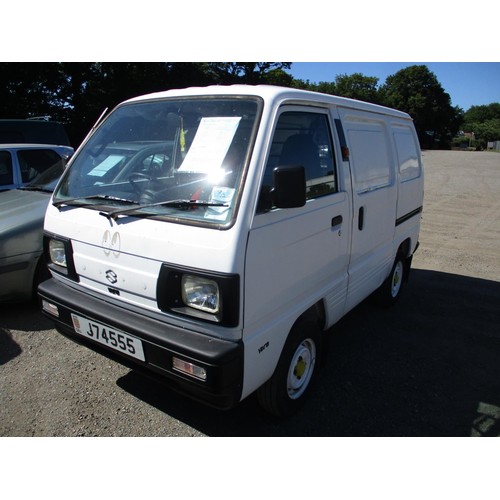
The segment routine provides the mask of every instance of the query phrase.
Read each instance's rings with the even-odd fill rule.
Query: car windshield
[[[51,167],[39,174],[30,182],[25,186],[19,189],[25,190],[53,192],[58,181],[62,174],[63,174],[66,162],[63,158]]]
[[[179,222],[190,222],[214,224],[228,224],[234,217],[259,107],[256,98],[200,98],[135,102],[120,106],[103,122],[78,154],[73,159],[54,196],[54,205],[79,205],[98,209],[102,212],[118,217],[130,216],[172,218]]]

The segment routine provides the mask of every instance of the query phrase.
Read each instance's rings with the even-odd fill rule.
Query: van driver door
[[[245,329],[256,330],[262,325],[270,324],[278,317],[298,315],[319,300],[326,297],[325,304],[326,324],[332,324],[343,314],[347,285],[348,248],[350,233],[349,199],[339,179],[338,165],[334,153],[331,120],[327,109],[304,106],[283,106],[276,119],[273,136],[268,152],[261,188],[261,197],[249,236],[247,251],[245,275]],[[274,167],[287,165],[304,165],[306,173],[306,205],[298,208],[278,209],[273,204],[272,196]]]

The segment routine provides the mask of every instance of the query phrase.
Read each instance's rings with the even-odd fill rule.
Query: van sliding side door
[[[394,232],[396,215],[397,191],[396,175],[390,142],[390,133],[383,115],[347,108],[339,108],[339,113],[342,123],[349,154],[352,182],[353,218],[352,223],[352,242],[349,269],[349,284],[346,310],[351,309],[378,287],[386,277],[392,265]]]

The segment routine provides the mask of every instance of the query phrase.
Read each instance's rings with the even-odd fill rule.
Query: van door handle
[[[358,224],[358,228],[360,231],[363,230],[364,224],[364,207],[360,207],[359,210]]]
[[[337,226],[341,224],[343,220],[343,218],[341,215],[335,216],[337,217],[332,218],[331,225],[333,227]]]

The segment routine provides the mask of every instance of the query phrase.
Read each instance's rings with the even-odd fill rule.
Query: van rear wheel
[[[268,412],[281,418],[291,415],[300,407],[307,395],[317,372],[321,351],[321,343],[322,333],[315,320],[309,319],[303,319],[296,323],[290,332],[273,375],[257,392],[259,404]]]
[[[375,293],[374,297],[378,305],[385,307],[390,307],[398,301],[403,287],[403,283],[406,277],[405,275],[406,271],[404,258],[400,252],[397,256],[389,275],[379,289]]]

